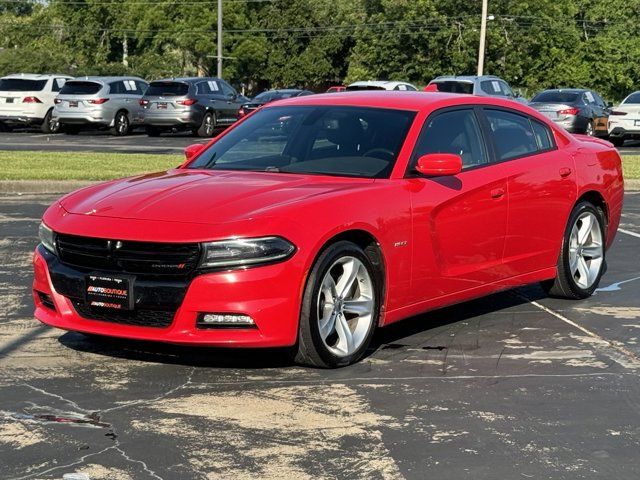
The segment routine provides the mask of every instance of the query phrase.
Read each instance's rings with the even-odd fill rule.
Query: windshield
[[[290,106],[267,108],[258,111],[216,142],[187,167],[195,169],[243,170],[376,178],[388,178],[395,163],[399,151],[416,112],[374,108],[326,106]]]
[[[547,92],[542,92],[532,98],[531,102],[558,103],[572,103],[577,101],[580,94],[573,92],[545,91]]]
[[[0,80],[0,91],[26,92],[27,91],[42,91],[48,81],[46,79],[42,80],[17,79],[12,78],[5,78]]]
[[[474,84],[469,82],[449,81],[441,81],[435,82],[439,92],[455,93],[462,94],[473,94]]]
[[[300,92],[296,90],[297,91],[289,91],[285,92],[279,91],[270,91],[264,92],[256,96],[254,100],[266,103],[278,99],[282,99],[291,97],[296,95]]]
[[[180,82],[152,82],[146,92],[146,96],[182,96],[187,95],[189,88],[188,84]]]
[[[102,89],[102,85],[98,83],[85,81],[67,81],[62,88],[60,92],[61,95],[91,95],[97,93]]]
[[[623,104],[640,104],[640,92],[634,92],[626,98],[623,102]]]

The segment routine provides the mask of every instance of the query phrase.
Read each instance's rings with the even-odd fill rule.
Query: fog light
[[[207,313],[202,315],[198,321],[198,326],[205,328],[228,327],[253,327],[256,325],[250,316],[242,314],[214,313]]]

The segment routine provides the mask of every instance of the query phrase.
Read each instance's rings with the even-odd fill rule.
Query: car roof
[[[62,77],[70,79],[74,77],[70,77],[72,76],[61,74],[42,74],[20,73],[11,74],[1,77],[6,79],[13,78],[18,78],[34,80],[44,79],[48,79],[52,77]]]
[[[370,86],[386,88],[394,88],[399,85],[411,85],[410,83],[403,81],[395,81],[373,80],[367,81],[360,81],[354,82],[348,85],[348,87],[353,86]]]
[[[266,90],[262,92],[260,92],[260,94],[267,93],[276,93],[274,92],[281,93],[286,93],[301,92],[306,90],[300,89],[273,89],[271,90]]]
[[[539,92],[535,95],[534,96],[547,92],[558,92],[579,93],[583,93],[589,91],[591,91],[587,89],[568,88],[564,89],[547,89]]]
[[[502,80],[501,78],[493,75],[484,75],[480,76],[468,75],[461,75],[459,76],[451,75],[449,76],[439,76],[432,80],[432,82],[447,81],[458,81],[467,82],[471,83],[477,80]]]
[[[531,113],[532,109],[512,100],[495,97],[491,97],[435,92],[409,91],[385,91],[367,90],[358,91],[317,94],[290,98],[278,101],[274,106],[312,105],[355,106],[377,108],[385,108],[416,111],[429,111],[448,106],[471,104],[481,104],[501,106],[522,111],[531,115],[538,116],[538,112]],[[267,108],[271,108],[268,103]]]
[[[100,83],[107,83],[120,80],[137,80],[142,81],[146,83],[146,81],[140,77],[130,76],[83,76],[81,77],[75,77],[70,81],[90,81]]]
[[[156,79],[151,82],[173,82],[190,83],[194,83],[202,81],[219,81],[222,79],[215,77],[177,77],[173,78]]]

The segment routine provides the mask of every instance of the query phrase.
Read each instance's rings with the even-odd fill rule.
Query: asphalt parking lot
[[[547,299],[536,285],[419,316],[379,332],[368,357],[356,366],[331,371],[307,369],[292,365],[281,351],[199,349],[93,338],[44,327],[32,317],[30,261],[40,215],[54,197],[46,195],[5,195],[0,197],[0,446],[0,477],[10,479],[97,479],[392,478],[493,479],[497,478],[636,479],[640,476],[640,384],[638,377],[640,366],[640,192],[627,194],[622,228],[609,255],[609,269],[596,296],[580,302]]]
[[[149,137],[140,129],[136,130],[130,135],[123,137],[112,136],[108,131],[84,131],[77,135],[69,135],[62,133],[50,135],[43,134],[34,129],[20,129],[9,133],[0,133],[0,150],[13,151],[26,150],[49,151],[88,151],[122,153],[175,154],[182,154],[185,147],[195,143],[206,143],[209,139],[195,137],[187,132],[179,132],[164,134],[159,137]],[[640,155],[640,141],[626,141],[625,146],[618,149],[621,155]]]

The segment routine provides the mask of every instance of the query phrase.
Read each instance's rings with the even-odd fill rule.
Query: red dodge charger
[[[35,251],[33,288],[36,318],[53,327],[94,334],[183,344],[246,347],[290,346],[298,363],[322,367],[344,366],[362,358],[376,328],[431,309],[538,281],[551,295],[581,299],[593,293],[605,269],[605,253],[615,237],[624,200],[620,155],[605,141],[567,133],[532,109],[509,100],[422,92],[354,92],[304,97],[272,103],[241,120],[206,146],[189,147],[185,164],[171,170],[90,186],[63,197],[46,211],[39,231],[41,242]]]

